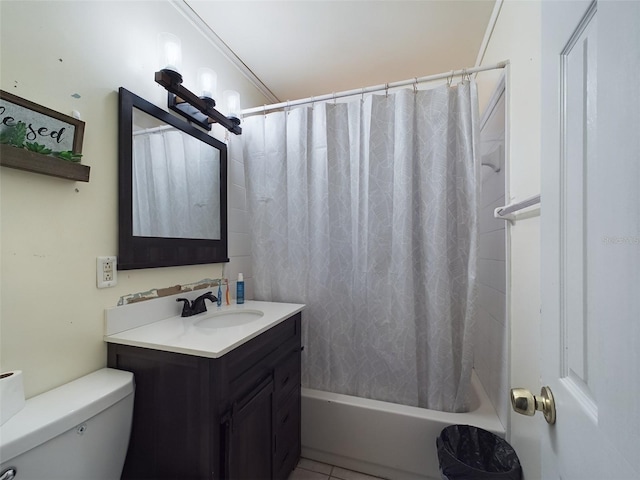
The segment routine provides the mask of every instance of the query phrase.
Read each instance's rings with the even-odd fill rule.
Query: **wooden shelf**
[[[63,160],[52,156],[39,154],[28,150],[19,148],[9,145],[4,144],[0,146],[0,165],[21,170],[53,176],[66,179],[85,182],[89,182],[90,167],[82,164]]]

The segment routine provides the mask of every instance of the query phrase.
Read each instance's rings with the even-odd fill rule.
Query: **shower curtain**
[[[303,318],[303,385],[311,388],[445,411],[466,411],[472,364],[472,342],[476,296],[478,165],[478,115],[475,83],[468,81],[452,87],[445,85],[429,90],[404,90],[386,95],[375,95],[345,103],[324,103],[245,119],[243,129],[248,209],[253,238],[252,255],[256,300],[306,303]]]

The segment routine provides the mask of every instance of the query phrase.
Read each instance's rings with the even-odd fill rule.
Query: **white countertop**
[[[108,334],[104,336],[106,342],[211,358],[218,358],[301,311],[305,305],[299,304],[253,301],[247,301],[243,304],[219,307],[207,304],[208,312],[184,318],[179,315],[169,317],[138,326],[139,320],[133,322],[134,327],[113,333],[109,327],[109,312],[107,315],[105,329]],[[263,316],[249,323],[219,328],[198,328],[194,324],[212,314],[224,312],[239,312],[244,311],[263,311]],[[139,306],[136,316],[141,314]]]

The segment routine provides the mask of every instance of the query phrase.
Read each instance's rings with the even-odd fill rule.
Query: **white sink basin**
[[[193,326],[200,328],[214,329],[235,327],[247,324],[259,319],[265,314],[261,310],[238,310],[236,311],[229,311],[217,312],[209,314],[205,317],[195,322]]]

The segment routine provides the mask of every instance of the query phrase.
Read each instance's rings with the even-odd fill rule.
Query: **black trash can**
[[[438,457],[440,470],[443,480],[500,479],[519,480],[523,477],[520,462],[514,449],[503,439],[483,429],[467,425],[452,425],[443,429],[436,440]]]

